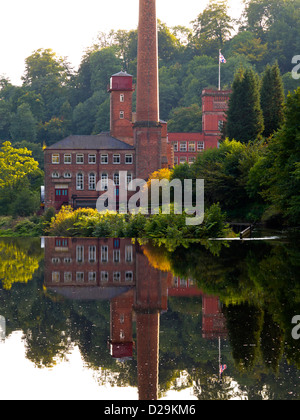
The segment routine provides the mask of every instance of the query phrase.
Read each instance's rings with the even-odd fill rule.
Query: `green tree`
[[[232,92],[229,103],[229,108],[227,114],[226,135],[231,139],[235,139],[246,143],[250,141],[254,141],[263,131],[264,127],[263,120],[263,116],[260,103],[260,98],[259,81],[257,76],[252,69],[242,69],[236,73],[232,88]]]
[[[267,169],[265,175],[262,179],[263,195],[266,199],[282,213],[285,219],[288,224],[299,224],[300,220],[300,197],[299,193],[300,189],[300,132],[299,128],[300,112],[300,86],[298,89],[288,95],[285,108],[285,118],[282,128],[278,130],[269,143],[268,152],[265,158],[263,167]]]
[[[230,36],[233,29],[232,23],[234,23],[228,13],[228,0],[223,0],[219,1],[211,0],[206,8],[197,18],[193,23],[194,27],[194,42],[197,49],[203,54],[212,55],[210,54],[217,55],[218,49],[222,48],[225,42]]]
[[[278,64],[277,63],[272,66],[267,66],[264,73],[262,78],[261,93],[261,107],[263,112],[264,122],[264,127],[263,136],[268,137],[280,128],[284,118],[283,110],[284,98],[284,93],[283,84]]]
[[[168,132],[202,132],[202,111],[199,105],[194,104],[189,107],[181,107],[172,109],[169,116],[168,125]]]
[[[20,141],[25,140],[33,142],[36,140],[37,130],[36,125],[36,121],[32,113],[29,104],[24,103],[18,107],[16,114],[12,115],[11,122],[10,131],[13,141]]]

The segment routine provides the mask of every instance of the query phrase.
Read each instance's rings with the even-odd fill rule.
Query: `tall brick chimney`
[[[159,98],[158,75],[158,42],[157,29],[156,6],[156,0],[139,0],[138,51],[137,76],[137,92],[136,121],[134,125],[134,142],[138,158],[136,160],[136,177],[147,180],[150,174],[163,166],[162,130],[162,126],[159,121]]]

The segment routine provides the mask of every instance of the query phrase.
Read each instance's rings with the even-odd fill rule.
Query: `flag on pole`
[[[220,376],[225,370],[226,368],[227,370],[227,365],[225,364],[220,364],[220,370],[219,368]]]
[[[225,58],[222,54],[220,50],[219,57],[220,64],[221,63],[226,63],[226,59]]]

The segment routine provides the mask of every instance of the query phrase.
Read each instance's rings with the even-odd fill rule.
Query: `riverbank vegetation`
[[[219,150],[205,150],[191,166],[179,165],[169,174],[170,179],[201,178],[205,180],[206,209],[217,203],[230,221],[265,222],[278,226],[300,226],[299,201],[299,138],[300,102],[299,79],[292,77],[292,56],[299,50],[300,0],[247,0],[239,20],[235,21],[229,16],[227,0],[209,2],[208,6],[193,20],[191,29],[180,26],[169,28],[159,21],[160,117],[168,122],[168,132],[198,132],[202,130],[201,91],[207,87],[216,88],[218,76],[218,52],[220,48],[227,61],[222,67],[222,88],[231,88],[232,92]],[[100,33],[97,42],[87,50],[77,71],[50,49],[37,50],[27,58],[22,86],[14,86],[8,78],[0,78],[0,216],[24,217],[22,230],[32,222],[31,217],[38,212],[40,203],[40,186],[44,184],[44,172],[43,149],[70,134],[95,134],[109,129],[109,97],[107,93],[107,84],[111,75],[123,68],[136,78],[137,30],[125,31],[112,31],[108,34]],[[42,218],[39,227],[33,231],[38,232],[43,223]]]

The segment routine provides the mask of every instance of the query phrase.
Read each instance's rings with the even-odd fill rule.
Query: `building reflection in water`
[[[187,297],[202,296],[202,336],[207,339],[226,338],[226,328],[218,297],[205,295],[194,285],[192,281],[175,277],[170,272],[162,271],[152,266],[144,252],[144,247],[128,239],[109,238],[105,239],[75,238],[45,238],[45,287],[69,299],[76,300],[110,300],[110,353],[113,358],[125,360],[133,357],[134,348],[137,352],[138,382],[139,400],[158,400],[159,340],[160,315],[168,309],[168,296],[183,296]],[[136,346],[133,337],[133,321],[136,321]]]

